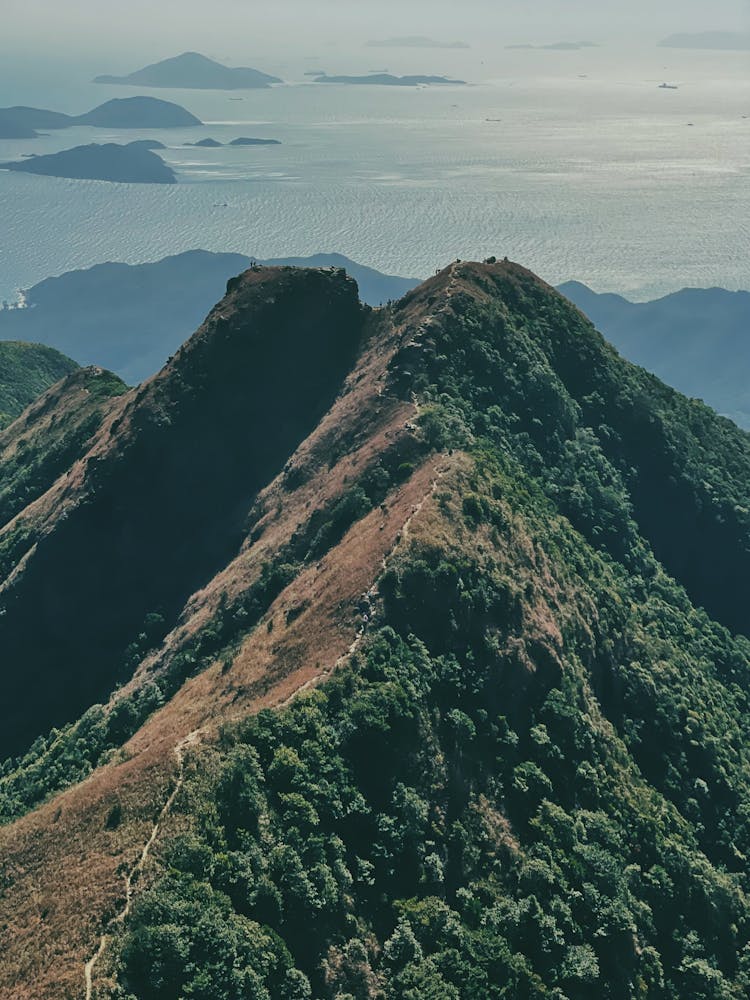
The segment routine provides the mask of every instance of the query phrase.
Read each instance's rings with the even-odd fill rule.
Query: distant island
[[[598,47],[597,43],[589,41],[570,42],[568,41],[562,41],[543,45],[523,44],[513,44],[505,46],[507,50],[536,50],[559,51],[576,51],[588,48]]]
[[[67,127],[74,123],[70,116],[62,113],[22,106],[0,108],[0,137],[16,139],[36,138],[39,134],[37,130],[52,130]]]
[[[281,141],[277,139],[272,139],[249,137],[239,137],[230,141],[227,145],[234,146],[254,146],[277,145],[281,144]]]
[[[166,59],[124,76],[102,75],[95,78],[94,83],[182,89],[212,89],[225,90],[265,88],[282,81],[278,78],[251,68],[243,67],[233,68],[223,65],[196,52],[187,52],[178,56]]]
[[[0,164],[0,168],[20,172],[64,178],[95,180],[125,183],[176,184],[176,176],[160,157],[139,142],[125,145],[119,145],[114,143],[82,145],[63,151],[46,155],[33,155],[24,159]]]
[[[332,76],[325,74],[314,79],[316,83],[390,86],[411,87],[433,85],[465,85],[466,81],[439,76],[431,76],[415,75],[397,76],[386,73],[372,73],[364,76],[348,76],[344,75]]]
[[[225,145],[230,146],[258,146],[277,145],[281,144],[280,140],[248,137],[238,137],[225,144],[211,137],[208,137],[197,141],[185,143],[185,146],[208,148],[219,148]]]
[[[750,33],[745,33],[721,31],[708,31],[697,33],[679,33],[673,34],[661,40],[659,44],[663,47],[691,49],[701,49],[731,51],[750,51]]]
[[[132,147],[141,147],[148,150],[162,150],[166,148],[164,144],[157,140],[151,139],[142,139],[133,141],[127,144]]]
[[[418,48],[441,49],[470,49],[468,43],[460,41],[445,42],[422,36],[404,36],[402,37],[395,37],[379,40],[371,40],[366,43],[367,47],[386,48]]]
[[[140,96],[108,101],[86,113],[76,116],[48,110],[19,106],[0,109],[0,136],[7,138],[34,138],[38,130],[55,130],[82,125],[99,128],[138,129],[190,127],[203,124],[199,119],[177,104],[149,97]]]
[[[22,123],[14,123],[13,121],[5,120],[0,116],[0,139],[21,139],[38,138],[39,134],[36,130]]]
[[[72,123],[104,128],[166,128],[189,127],[203,124],[198,118],[179,105],[153,98],[139,96],[108,101],[84,115],[74,118]]]

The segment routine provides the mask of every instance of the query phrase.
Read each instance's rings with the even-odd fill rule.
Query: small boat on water
[[[659,85],[659,89],[663,89],[676,90],[678,89],[678,85],[677,85],[664,82]]]

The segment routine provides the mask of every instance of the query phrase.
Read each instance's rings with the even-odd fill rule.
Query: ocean
[[[420,55],[471,81],[468,87],[394,88],[312,84],[298,66],[296,83],[256,92],[141,91],[89,84],[80,78],[32,95],[35,103],[62,110],[83,111],[110,98],[146,92],[182,104],[207,123],[203,129],[127,133],[83,128],[54,132],[35,141],[0,141],[0,161],[87,143],[154,137],[168,145],[162,154],[181,182],[173,187],[66,180],[0,171],[0,301],[48,276],[108,260],[139,262],[194,248],[272,257],[335,251],[380,270],[412,277],[426,276],[453,259],[508,255],[554,283],[576,278],[599,291],[614,291],[635,299],[653,298],[685,286],[750,288],[750,83],[747,53],[683,52],[652,47],[633,53],[596,48],[574,52],[504,51],[479,63],[474,53]],[[282,146],[200,149],[184,145],[208,135],[224,143],[238,136],[278,138]],[[0,103],[32,103],[7,66],[0,76]],[[366,56],[380,68],[387,55],[375,50]],[[659,89],[660,82],[675,83],[679,89]]]

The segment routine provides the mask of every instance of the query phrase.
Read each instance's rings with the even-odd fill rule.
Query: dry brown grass
[[[430,459],[390,496],[384,509],[372,510],[315,566],[308,567],[278,596],[260,627],[247,636],[229,669],[218,663],[184,685],[173,700],[149,720],[124,749],[125,762],[102,767],[85,782],[65,792],[30,815],[0,831],[0,850],[4,890],[0,903],[0,999],[81,997],[84,963],[94,951],[101,930],[121,902],[126,873],[137,856],[175,778],[174,746],[189,732],[201,728],[208,740],[220,723],[286,701],[298,691],[325,678],[353,646],[363,625],[357,607],[362,595],[373,586],[406,521],[430,490],[437,471]],[[360,361],[330,413],[292,458],[287,470],[259,497],[263,531],[254,543],[248,542],[224,571],[187,603],[181,621],[160,652],[143,666],[133,684],[140,682],[212,616],[223,594],[238,595],[256,578],[264,562],[282,547],[314,508],[338,497],[380,456],[412,435],[405,425],[415,418],[414,406],[387,393],[388,362],[410,331],[394,328],[377,316]],[[39,515],[46,517],[68,498],[77,503],[85,480],[85,461],[74,471],[73,482],[60,483],[38,503]],[[107,818],[117,801],[123,816],[116,830],[107,830]],[[298,488],[287,488],[289,469],[305,469]],[[97,437],[95,450],[106,447],[112,424],[110,420]],[[120,419],[132,398],[130,393],[113,418]],[[286,625],[288,610],[302,607],[302,612]]]

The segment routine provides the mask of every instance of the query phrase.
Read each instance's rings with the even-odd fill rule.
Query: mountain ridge
[[[317,995],[478,997],[741,996],[749,981],[742,955],[750,925],[745,891],[748,640],[728,630],[746,630],[750,445],[741,431],[622,359],[565,298],[518,264],[456,262],[385,309],[364,309],[342,272],[255,268],[235,280],[198,334],[151,383],[120,398],[85,459],[33,505],[26,518],[44,537],[27,539],[17,560],[16,601],[0,624],[5,650],[26,606],[41,619],[32,577],[77,516],[89,518],[83,498],[107,497],[108,472],[149,441],[184,446],[212,483],[238,464],[231,446],[212,470],[192,420],[210,421],[210,440],[251,433],[246,374],[271,330],[297,330],[272,360],[308,342],[313,357],[293,360],[309,376],[323,336],[351,352],[303,431],[288,438],[257,489],[243,487],[241,528],[182,605],[134,638],[123,689],[32,747],[0,777],[4,815],[28,813],[0,831],[11,891],[0,903],[5,933],[0,995],[61,997],[82,987],[85,966],[101,946],[93,986],[107,995],[152,998],[207,988],[217,1000],[251,989],[281,998]],[[154,829],[154,817],[163,817],[131,910],[119,924],[124,887]],[[214,498],[189,534],[194,550],[227,521]],[[66,621],[80,647],[90,643],[91,604],[74,601]],[[20,651],[28,678],[39,659],[26,629]],[[179,495],[188,474],[165,468],[159,470]],[[255,427],[273,436],[276,421],[263,406]],[[113,493],[125,513],[140,502],[119,489]],[[276,397],[267,366],[255,380]],[[151,573],[158,578],[166,560],[151,552]],[[300,390],[283,384],[279,409]],[[179,519],[180,499],[165,505]]]
[[[137,383],[155,373],[194,330],[223,291],[228,280],[248,267],[254,258],[243,254],[216,254],[196,249],[140,265],[109,263],[43,280],[25,292],[27,309],[0,311],[0,338],[45,342],[75,357],[82,364],[92,364],[116,371],[126,381]],[[385,275],[336,254],[319,254],[309,258],[295,257],[270,259],[267,264],[344,267],[357,279],[364,302],[375,306],[405,294],[418,280]],[[103,341],[102,330],[109,332]]]

